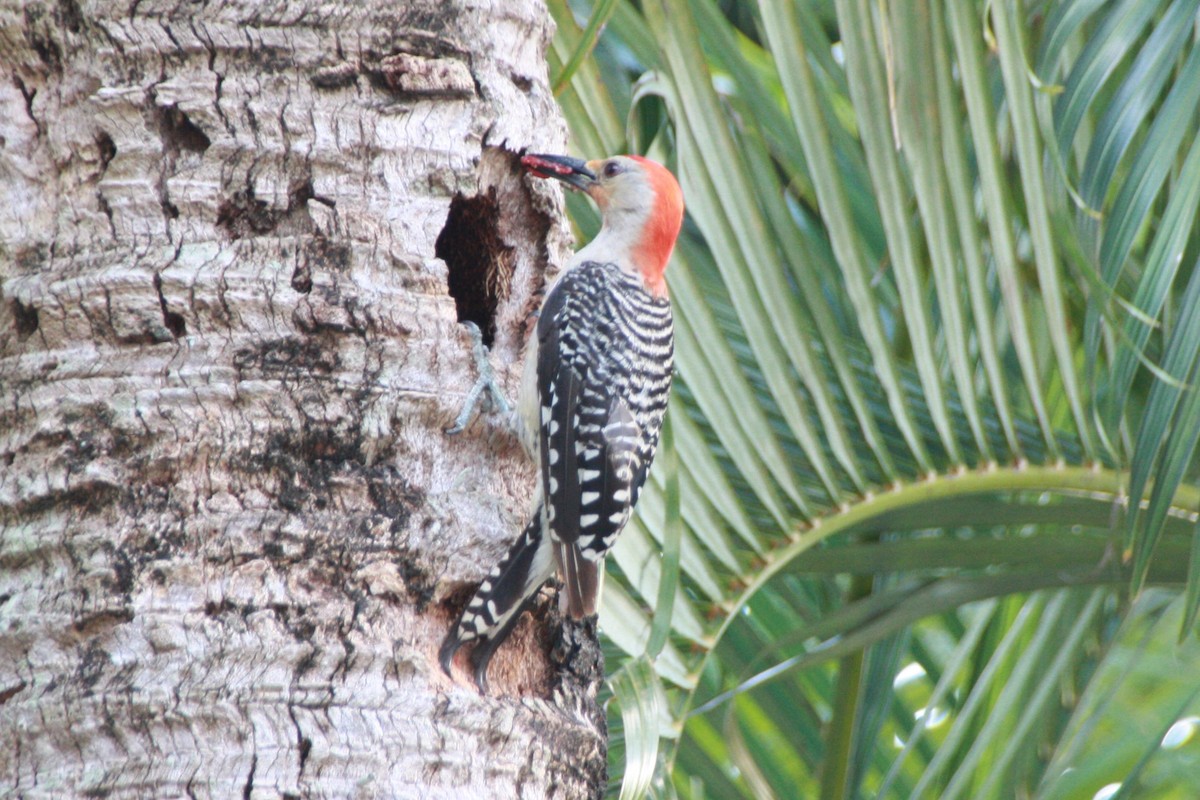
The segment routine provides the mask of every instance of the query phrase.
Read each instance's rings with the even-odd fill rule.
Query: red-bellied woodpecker
[[[559,180],[590,195],[602,211],[603,225],[595,239],[579,251],[548,292],[526,355],[518,405],[517,426],[523,445],[541,469],[531,520],[506,556],[486,577],[441,646],[439,661],[448,675],[458,648],[474,641],[470,659],[476,683],[485,694],[487,665],[529,601],[556,570],[561,581],[560,606],[576,620],[596,613],[604,557],[627,522],[653,460],[669,396],[673,359],[672,315],[664,274],[682,223],[683,197],[675,178],[661,165],[637,156],[620,156],[588,162],[562,156],[524,155],[521,163],[534,176]],[[483,388],[478,385],[453,430],[461,430]],[[494,401],[504,406],[502,395],[495,389],[483,359],[480,383],[488,383]]]

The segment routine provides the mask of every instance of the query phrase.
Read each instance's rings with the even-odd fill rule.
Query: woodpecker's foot
[[[455,655],[465,645],[470,643],[474,644],[467,657],[473,679],[481,694],[488,696],[487,671],[490,660],[504,638],[479,638],[468,641],[458,638],[457,627],[446,637],[439,651],[439,662],[445,674],[453,679],[452,666]]]
[[[520,618],[531,606],[537,593],[524,600],[503,624],[483,633],[463,633],[460,619],[447,635],[439,651],[439,661],[445,673],[452,678],[452,664],[457,651],[466,645],[472,645],[467,660],[474,682],[482,695],[487,696],[489,692],[487,677],[487,673],[490,662],[499,648],[508,638]],[[594,636],[595,624],[593,615],[592,629]]]
[[[472,351],[478,374],[477,380],[467,395],[462,409],[451,427],[445,429],[445,434],[454,435],[462,432],[475,415],[480,406],[492,408],[506,415],[510,413],[510,407],[500,388],[488,357],[488,351],[482,340],[482,333],[475,323],[469,321],[464,323],[472,340]]]
[[[488,692],[486,677],[487,664],[500,641],[485,639],[461,639],[457,623],[444,640],[439,651],[439,662],[445,674],[453,679],[452,666],[455,655],[466,644],[475,643],[468,656],[468,660],[472,670],[474,681],[480,692],[486,696]]]
[[[449,677],[453,678],[452,671],[452,665],[454,657],[459,649],[466,643],[457,636],[457,624],[448,635],[447,635],[442,644],[439,651],[439,662],[445,674]]]
[[[468,660],[471,668],[474,681],[481,694],[485,696],[489,694],[487,679],[488,666],[492,657],[502,642],[503,638],[488,638],[479,640],[468,656]]]

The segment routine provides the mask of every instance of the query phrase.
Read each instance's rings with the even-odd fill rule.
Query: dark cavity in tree
[[[514,266],[514,248],[504,242],[499,230],[500,210],[495,187],[472,197],[456,195],[452,201],[446,223],[435,244],[435,254],[448,265],[448,290],[456,303],[458,322],[474,322],[482,332],[484,344],[490,346],[495,336],[495,315],[501,296],[501,289],[510,283]]]
[[[166,147],[175,151],[184,150],[199,153],[205,152],[211,144],[209,137],[197,126],[190,119],[183,111],[172,105],[158,108],[160,131]]]

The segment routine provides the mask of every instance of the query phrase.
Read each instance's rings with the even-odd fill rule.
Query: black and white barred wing
[[[586,264],[566,274],[550,295],[539,323],[538,377],[540,400],[540,435],[544,505],[569,614],[578,618],[595,613],[604,556],[628,520],[649,465],[645,455],[649,433],[638,420],[631,388],[639,376],[627,368],[637,355],[620,316],[624,304],[616,292],[621,286],[598,264]]]

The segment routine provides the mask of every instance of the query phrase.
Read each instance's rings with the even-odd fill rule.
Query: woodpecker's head
[[[626,262],[638,270],[648,290],[657,295],[666,295],[666,285],[663,277],[681,227],[684,207],[681,189],[673,175],[662,165],[639,156],[617,156],[588,162],[564,156],[526,154],[520,161],[533,176],[557,179],[588,194],[597,204],[603,216],[602,230],[593,243],[600,252],[592,254],[593,259],[602,257],[615,263]]]

